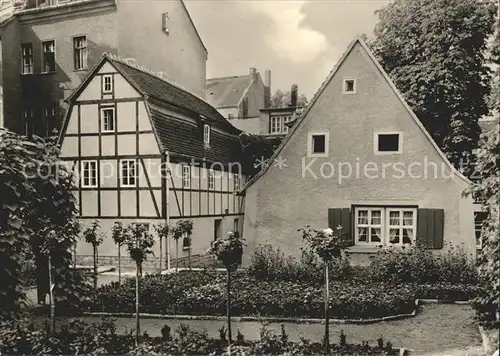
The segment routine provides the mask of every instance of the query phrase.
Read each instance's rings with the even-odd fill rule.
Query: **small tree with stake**
[[[127,228],[125,235],[126,237],[125,242],[127,246],[129,254],[136,264],[136,344],[139,344],[140,332],[139,295],[140,270],[142,272],[142,265],[144,261],[146,261],[148,254],[153,254],[152,248],[154,244],[154,240],[143,225],[132,225]]]
[[[349,240],[342,235],[342,227],[338,226],[336,234],[331,228],[320,230],[311,229],[308,225],[304,228],[298,230],[306,242],[314,253],[317,254],[324,263],[324,284],[325,310],[325,323],[324,346],[324,353],[328,355],[329,349],[329,275],[329,264],[335,260],[341,258],[344,249],[349,246]]]
[[[121,247],[125,241],[125,233],[122,222],[117,221],[113,224],[112,229],[112,237],[115,243],[118,247],[118,280],[120,286],[121,284]]]
[[[216,255],[218,260],[223,263],[227,271],[227,310],[228,332],[228,336],[229,348],[232,342],[231,321],[231,317],[230,313],[231,303],[230,293],[231,285],[231,272],[236,270],[238,265],[240,264],[243,252],[243,247],[244,239],[240,237],[238,232],[229,231],[227,237],[213,241],[208,252]]]
[[[176,224],[172,229],[172,237],[176,242],[176,273],[178,270],[179,261],[178,254],[178,242],[180,238],[188,238],[190,243],[193,228],[193,224],[192,220],[179,220]],[[191,255],[190,248],[188,251],[188,257],[189,267],[191,267],[191,260],[190,262]]]
[[[91,244],[93,249],[93,275],[94,295],[97,290],[97,277],[98,255],[98,246],[102,244],[103,240],[102,235],[99,231],[100,227],[98,220],[95,220],[90,227],[84,230],[83,234],[86,242]]]
[[[159,269],[161,274],[162,269],[163,249],[163,243],[164,239],[168,243],[167,239],[169,235],[170,231],[170,226],[166,223],[161,223],[159,224],[155,224],[154,227],[159,239],[159,246],[160,252]],[[168,261],[167,264],[168,266]]]

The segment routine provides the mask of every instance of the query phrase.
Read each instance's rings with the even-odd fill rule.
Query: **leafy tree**
[[[102,244],[103,240],[102,234],[99,231],[100,227],[98,219],[91,224],[91,226],[84,230],[83,234],[86,242],[91,244],[93,249],[93,273],[94,289],[94,293],[98,292],[97,291],[97,277],[98,273],[97,269],[98,263],[98,246]]]
[[[285,92],[282,91],[278,89],[271,97],[271,108],[285,108],[290,106],[291,102],[291,91],[289,90]],[[300,107],[306,106],[308,104],[308,100],[304,94],[299,94],[297,98],[297,106]]]
[[[242,166],[243,170],[247,175],[248,177],[252,177],[264,168],[265,164],[270,164],[269,159],[281,143],[283,137],[271,137],[259,135],[255,135],[242,133],[240,136],[240,141],[243,149]]]
[[[122,222],[117,221],[113,224],[112,229],[112,238],[118,248],[118,281],[121,286],[121,247],[125,241],[126,235],[125,237],[125,233]]]
[[[500,218],[499,206],[500,182],[500,92],[500,18],[497,18],[497,28],[491,51],[492,62],[497,65],[496,74],[492,79],[492,93],[489,101],[490,117],[496,120],[495,127],[482,135],[479,146],[476,152],[477,162],[476,171],[480,174],[481,178],[477,184],[473,186],[472,192],[482,203],[484,211],[489,215],[481,230],[482,247],[478,257],[479,272],[484,286],[481,293],[474,299],[472,304],[476,311],[480,323],[487,328],[500,328],[500,228],[499,224]]]
[[[376,37],[371,46],[382,65],[431,135],[457,169],[461,161],[470,162],[473,149],[477,147],[480,131],[478,120],[487,113],[486,97],[489,91],[488,82],[489,69],[486,65],[485,55],[487,46],[487,40],[493,31],[494,15],[494,6],[492,1],[462,0],[396,0],[378,12],[379,21],[375,29]],[[471,168],[467,167],[463,172],[470,174]]]
[[[227,237],[226,237],[212,241],[209,252],[215,255],[219,261],[223,263],[227,271],[227,315],[229,348],[232,342],[231,319],[231,315],[230,311],[231,305],[231,296],[230,292],[231,288],[231,272],[236,270],[241,261],[243,250],[244,239],[240,237],[238,232],[229,231]]]
[[[142,273],[142,265],[146,260],[148,255],[153,253],[152,248],[154,244],[154,239],[148,232],[144,225],[139,225],[133,224],[127,228],[125,235],[127,239],[125,239],[129,254],[132,259],[136,264],[136,344],[139,344],[140,334],[140,316],[139,312],[140,298],[139,288],[140,282],[140,277]]]
[[[43,242],[46,236],[41,232],[45,229],[60,231],[61,226],[72,226],[62,234],[60,243],[53,247],[51,253],[55,285],[55,296],[62,303],[79,299],[79,285],[75,284],[75,279],[70,269],[72,258],[70,250],[78,235],[77,212],[75,199],[71,191],[74,187],[73,177],[71,173],[59,160],[59,151],[54,138],[43,139],[35,136],[31,141],[6,130],[0,129],[0,270],[2,274],[2,283],[0,283],[0,317],[13,317],[19,311],[24,295],[20,287],[21,283],[20,271],[23,257],[29,255],[22,252],[30,248],[35,258],[39,282],[38,289],[45,289],[48,284],[48,273],[46,260],[42,253]]]
[[[308,244],[310,248],[324,263],[324,278],[325,300],[325,321],[324,344],[324,351],[325,355],[329,355],[329,270],[329,265],[335,260],[339,260],[342,256],[343,250],[349,246],[349,239],[343,236],[341,226],[337,227],[337,231],[336,233],[330,228],[321,230],[311,229],[308,225],[305,228],[299,229],[303,240]]]

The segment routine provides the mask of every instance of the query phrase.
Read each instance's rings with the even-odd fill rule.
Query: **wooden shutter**
[[[332,208],[328,210],[328,226],[335,231],[340,224],[342,227],[342,233],[345,234],[351,238],[352,244],[354,244],[354,235],[352,232],[352,222],[350,210],[349,208]]]
[[[443,248],[444,222],[444,209],[418,209],[417,216],[417,243],[425,247],[432,249],[439,249]]]

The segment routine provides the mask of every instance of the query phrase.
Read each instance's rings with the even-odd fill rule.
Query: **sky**
[[[289,90],[292,84],[297,84],[301,93],[305,94],[308,99],[312,97],[351,41],[359,34],[366,34],[371,38],[377,19],[375,11],[388,4],[387,0],[224,0],[186,0],[186,5],[208,51],[207,70],[207,78],[247,74],[250,67],[256,67],[264,80],[264,69],[271,69],[271,81],[272,93],[277,89]]]

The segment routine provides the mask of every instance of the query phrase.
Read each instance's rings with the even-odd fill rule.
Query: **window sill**
[[[83,72],[88,71],[88,68],[82,68],[80,69],[75,69],[72,71],[77,72]]]
[[[400,245],[382,246],[378,245],[363,246],[359,245],[355,245],[346,249],[346,252],[353,254],[374,254],[381,251],[388,250],[402,250],[406,249],[410,247],[410,245],[406,246]]]
[[[42,72],[39,74],[44,75],[52,75],[57,73],[54,71],[50,71],[52,72]]]
[[[187,247],[183,246],[182,249],[183,251],[187,251],[191,249],[191,247],[189,246]]]

